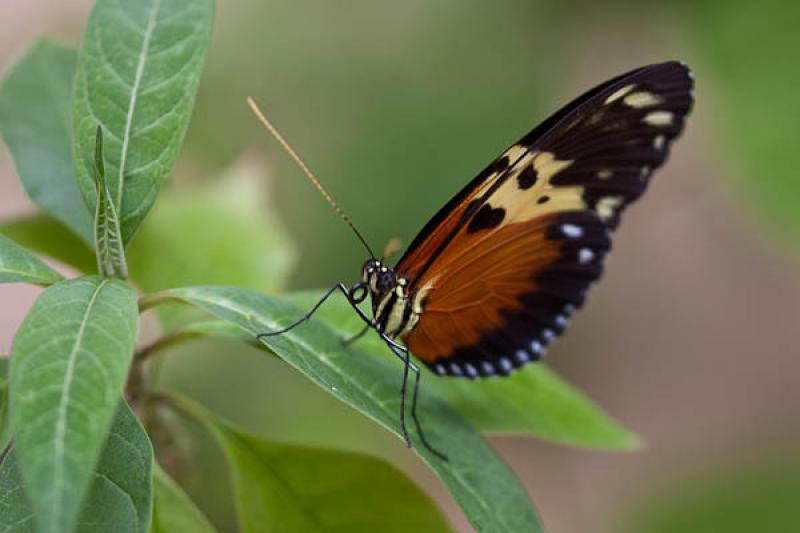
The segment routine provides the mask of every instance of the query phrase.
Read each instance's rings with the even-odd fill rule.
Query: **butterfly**
[[[367,248],[370,257],[363,265],[360,280],[349,288],[341,283],[331,288],[307,314],[281,330],[260,334],[259,338],[283,333],[309,319],[331,294],[341,291],[365,323],[365,329],[350,341],[374,329],[404,364],[399,422],[409,447],[412,443],[405,425],[406,395],[410,371],[415,374],[411,413],[421,441],[430,451],[445,459],[425,438],[416,410],[420,371],[409,355],[413,354],[437,375],[473,379],[508,375],[522,366],[541,359],[552,342],[565,330],[571,317],[584,303],[591,285],[601,276],[605,256],[610,252],[611,236],[627,206],[643,194],[654,172],[666,161],[672,141],[680,134],[693,103],[691,73],[683,63],[673,61],[641,67],[608,80],[570,102],[502,153],[439,210],[418,234],[394,268],[377,258],[359,232],[252,102],[251,106]],[[370,296],[371,316],[357,306]]]

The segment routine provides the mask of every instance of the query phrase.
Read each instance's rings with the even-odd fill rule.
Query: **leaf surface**
[[[107,186],[103,156],[103,138],[102,127],[98,126],[96,132],[96,139],[94,172],[95,188],[97,198],[94,225],[94,239],[99,273],[104,277],[116,277],[122,279],[127,278],[127,267],[117,212]]]
[[[53,258],[83,273],[93,273],[96,266],[96,260],[95,255],[89,245],[67,229],[55,219],[46,215],[39,214],[31,216],[7,220],[0,222],[0,232],[33,252]]]
[[[13,343],[10,370],[10,402],[11,424],[19,466],[38,525],[38,531],[48,532],[68,531],[74,524],[118,403],[134,348],[138,316],[135,294],[131,287],[120,281],[88,277],[59,282],[44,291],[35,302],[19,329]]]
[[[214,528],[180,487],[160,468],[156,467],[154,473],[154,492],[153,515],[150,533],[159,533],[188,532],[195,533],[215,533]]]
[[[445,484],[475,528],[481,531],[541,531],[540,526],[524,488],[510,470],[470,424],[427,389],[427,380],[423,380],[419,401],[420,418],[429,441],[449,457],[449,461],[441,461],[421,444],[412,424],[408,424],[412,439],[416,444],[414,450]],[[357,350],[343,348],[340,339],[322,324],[313,321],[284,335],[265,339],[265,344],[288,363],[323,388],[399,436],[399,388],[402,372],[400,361],[380,360]],[[301,314],[297,308],[284,302],[247,290],[223,287],[192,287],[167,291],[145,298],[141,303],[148,305],[173,299],[193,304],[243,328],[253,334],[274,330],[286,325]]]
[[[30,252],[10,239],[0,234],[0,283],[15,282],[25,282],[48,285],[63,279],[61,275],[47,265]]]
[[[96,194],[92,170],[96,126],[101,125],[106,133],[106,158],[107,184],[120,220],[124,241],[128,242],[153,204],[160,188],[173,164],[186,130],[209,41],[214,12],[214,0],[144,0],[133,2],[114,0],[99,0],[92,11],[80,52],[73,102],[74,161],[80,189],[87,204],[95,211]]]
[[[445,531],[450,530],[441,514],[427,495],[396,468],[381,460],[364,454],[313,447],[270,442],[242,431],[193,404],[179,400],[182,406],[190,405],[191,414],[214,434],[231,464],[240,526],[244,533],[280,531],[301,533],[307,531],[334,532],[370,532]]]
[[[110,531],[125,533],[146,533],[150,521],[152,490],[151,470],[153,461],[152,447],[145,432],[125,403],[120,402],[110,431],[92,475],[92,482],[74,532],[79,533],[104,533]],[[17,451],[13,449],[0,466],[0,531],[36,532],[34,513],[27,497],[19,468]]]

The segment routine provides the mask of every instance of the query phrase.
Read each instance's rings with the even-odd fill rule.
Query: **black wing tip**
[[[653,64],[642,68],[648,70],[650,69],[662,71],[666,75],[678,78],[683,77],[686,81],[690,89],[692,89],[694,85],[694,75],[692,70],[687,63],[681,60],[674,59],[663,62]]]

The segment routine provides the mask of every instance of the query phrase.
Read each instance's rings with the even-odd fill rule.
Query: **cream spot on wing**
[[[560,160],[556,159],[554,154],[550,152],[542,152],[537,154],[533,161],[534,168],[536,169],[538,177],[545,182],[547,182],[554,176],[572,164],[574,160]],[[549,183],[545,184],[549,187]]]
[[[648,124],[655,126],[667,126],[671,124],[673,119],[673,113],[666,111],[653,111],[644,116],[643,121]]]
[[[611,178],[613,176],[613,172],[610,170],[605,169],[603,170],[598,171],[597,175],[599,179],[603,179],[604,180]]]
[[[618,196],[606,196],[599,200],[596,205],[596,211],[599,217],[604,221],[610,218],[614,215],[616,209],[621,205],[624,200],[622,196]]]
[[[653,141],[653,145],[655,149],[660,150],[664,147],[665,141],[665,136],[663,135],[658,135],[654,137]]]
[[[514,145],[505,152],[501,157],[508,157],[511,167],[498,172],[494,172],[486,179],[481,187],[474,193],[473,197],[477,198],[483,195],[494,185],[498,178],[507,172],[511,173],[508,181],[515,177],[530,161],[536,154],[536,152],[532,152],[520,145]],[[507,183],[504,183],[501,189],[506,187]]]
[[[500,172],[496,171],[489,175],[479,189],[476,190],[474,194],[474,198],[479,198],[489,190],[495,182],[499,176],[506,172],[507,169]]]
[[[604,104],[609,104],[621,98],[631,91],[635,86],[634,84],[630,84],[619,89],[613,93],[605,100]]]
[[[433,287],[439,276],[433,276],[421,287],[418,289],[413,298],[412,309],[413,312],[418,315],[423,313],[423,309],[422,305],[427,295]]]
[[[528,149],[521,145],[513,145],[502,155],[509,158],[509,164],[514,164],[514,162]]]
[[[491,205],[495,208],[501,207],[505,210],[506,214],[502,224],[522,222],[550,213],[568,210],[579,210],[587,208],[583,199],[584,188],[580,186],[553,186],[550,182],[554,177],[572,164],[573,160],[558,160],[552,152],[531,152],[522,158],[505,179],[504,183],[499,187],[491,197]],[[537,173],[537,179],[533,186],[524,190],[518,189],[517,176],[531,163]],[[538,204],[535,200],[546,194],[549,198],[548,203]]]
[[[663,102],[662,98],[652,93],[644,91],[640,91],[629,94],[623,98],[623,102],[630,107],[638,108],[649,107]]]

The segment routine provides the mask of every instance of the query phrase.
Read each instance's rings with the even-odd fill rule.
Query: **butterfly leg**
[[[419,389],[420,377],[420,372],[416,368],[414,389],[412,399],[412,405],[411,414],[420,437],[425,447],[442,460],[447,461],[448,459],[446,455],[433,448],[428,442],[422,429],[422,427],[417,414],[417,401]],[[406,361],[408,357],[408,353],[406,350]]]
[[[350,345],[362,337],[370,330],[373,324],[368,323],[363,327],[361,331],[345,339],[342,339],[342,344],[346,347]]]
[[[412,398],[411,412],[419,437],[423,444],[429,451],[442,460],[447,461],[447,456],[437,450],[430,445],[426,438],[416,412],[417,400],[419,391],[420,373],[419,369],[410,359],[408,348],[396,342],[384,334],[381,334],[382,338],[386,341],[392,352],[400,358],[404,364],[404,370],[401,391],[400,421],[403,434],[409,447],[413,446],[405,424],[405,402],[407,390],[409,370],[415,372],[415,381]]]
[[[334,292],[338,290],[344,294],[350,304],[357,312],[362,319],[370,326],[374,327],[373,322],[358,306],[356,301],[351,297],[350,292],[343,283],[338,283],[327,291],[311,309],[308,313],[288,326],[276,331],[258,334],[257,339],[264,337],[276,336],[288,332],[311,318],[318,309]]]

